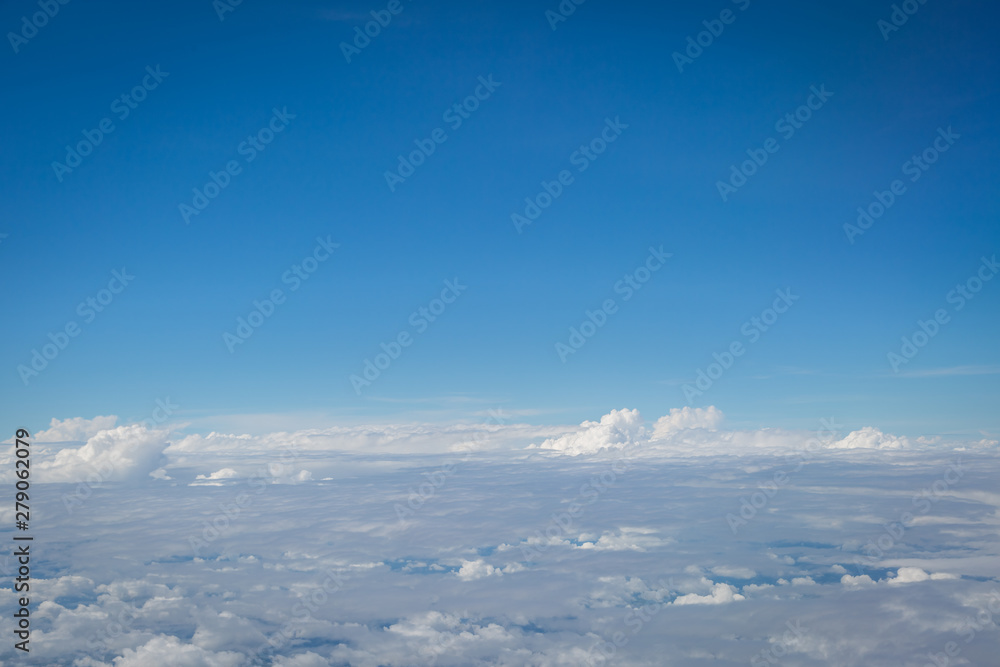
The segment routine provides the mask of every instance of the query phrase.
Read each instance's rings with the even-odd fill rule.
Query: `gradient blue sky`
[[[164,396],[181,407],[180,417],[211,423],[221,415],[283,414],[308,420],[461,419],[499,405],[534,422],[571,423],[629,406],[653,418],[685,403],[682,387],[741,335],[740,326],[773,302],[775,289],[790,287],[800,300],[693,405],[718,405],[734,424],[814,428],[820,416],[912,435],[1000,433],[997,334],[1000,281],[990,283],[959,313],[945,297],[999,249],[996,5],[984,1],[928,2],[886,41],[875,23],[891,14],[890,3],[728,3],[585,3],[553,32],[543,13],[558,3],[403,3],[404,10],[348,65],[338,45],[386,3],[244,2],[220,21],[209,0],[165,4],[70,2],[17,52],[1,46],[4,126],[0,222],[4,314],[2,361],[3,430],[44,426],[49,419],[107,414],[144,419]],[[863,236],[849,244],[842,226],[901,174],[902,165],[950,125],[962,138]],[[359,398],[348,378],[400,331],[413,331],[407,318],[455,276],[469,288]],[[509,217],[569,164],[572,151],[598,135],[608,116],[630,125],[535,223],[518,235]],[[177,207],[237,154],[237,145],[268,122],[275,106],[297,117],[189,226]],[[221,336],[274,288],[285,288],[288,301],[232,355]],[[885,357],[939,307],[952,319],[897,376]],[[553,347],[608,297],[621,309],[564,365]],[[393,193],[382,174],[439,126],[450,138]],[[737,19],[681,74],[670,55],[728,6]],[[714,184],[772,136],[782,148],[725,203]],[[60,184],[50,165],[106,116],[117,128]],[[16,369],[72,319],[83,331],[26,387]],[[300,290],[289,292],[280,277],[328,235],[341,247]],[[660,245],[674,257],[626,303],[613,286]],[[75,310],[124,266],[136,280],[88,325]],[[805,102],[814,84],[835,94],[792,138],[781,139],[774,122]],[[458,130],[448,128],[441,115],[490,75],[502,84]],[[170,75],[123,121],[109,105],[157,65]],[[12,32],[38,4],[17,0],[0,8],[0,27]]]

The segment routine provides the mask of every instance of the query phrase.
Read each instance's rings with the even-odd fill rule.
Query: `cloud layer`
[[[145,665],[246,665],[259,663],[290,666],[630,665],[767,664],[768,657],[799,665],[917,665],[955,641],[970,664],[988,664],[1000,647],[992,618],[1000,618],[1000,496],[994,488],[1000,467],[994,443],[950,443],[901,438],[869,428],[842,433],[830,423],[813,432],[727,429],[720,410],[683,408],[647,423],[636,410],[618,410],[575,427],[534,427],[522,424],[368,426],[266,434],[172,433],[100,419],[56,421],[35,447],[38,483],[33,497],[38,543],[47,545],[33,585],[35,656],[44,664],[102,667]],[[14,618],[0,617],[0,631],[11,635]],[[17,565],[8,554],[0,565],[9,576]],[[0,604],[14,604],[10,588],[0,590]],[[0,661],[13,661],[10,645],[0,648]]]

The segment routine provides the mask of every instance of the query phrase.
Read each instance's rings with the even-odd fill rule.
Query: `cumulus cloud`
[[[679,596],[671,603],[674,605],[712,605],[725,604],[746,599],[743,595],[739,594],[734,586],[723,583],[715,583],[708,595],[699,595],[693,593]]]
[[[114,428],[118,420],[117,416],[111,415],[107,416],[99,416],[89,419],[78,417],[61,420],[52,418],[48,429],[39,431],[34,434],[34,442],[42,443],[81,442],[87,440],[101,431]]]
[[[486,450],[464,459],[403,526],[392,507],[449,458],[332,456],[319,448],[306,467],[335,459],[335,480],[250,487],[247,473],[280,457],[237,447],[195,456],[167,467],[179,480],[221,483],[192,489],[165,483],[109,485],[71,515],[50,494],[44,526],[59,538],[59,548],[45,551],[50,579],[39,580],[38,631],[47,664],[104,667],[249,664],[248,653],[265,646],[264,662],[285,667],[350,664],[359,667],[566,666],[592,664],[696,664],[745,664],[757,650],[774,649],[790,622],[807,630],[786,662],[854,665],[915,664],[957,639],[956,627],[990,603],[995,587],[998,458],[988,453],[962,453],[963,464],[978,473],[962,477],[962,499],[943,498],[928,509],[917,540],[897,540],[864,577],[850,566],[868,540],[883,535],[881,524],[948,465],[952,455],[919,450],[858,458],[845,451],[817,452],[804,472],[793,475],[736,540],[722,518],[778,466],[791,471],[789,461],[763,452],[737,460],[731,456],[646,459],[601,494],[546,548],[525,559],[520,544],[546,538],[546,527],[579,493],[580,485],[609,467],[605,462],[515,450],[507,458]],[[643,450],[668,440],[673,443],[744,442],[698,425],[642,444]],[[969,664],[991,664],[997,643],[985,632],[961,648]],[[603,661],[597,652],[621,632],[630,639],[627,650]],[[188,538],[194,534],[210,542],[194,557]],[[306,465],[295,460],[282,472],[291,480]],[[15,618],[0,617],[0,631],[11,637]],[[0,604],[11,606],[14,592],[0,588]],[[0,653],[4,665],[16,659],[9,643]],[[0,568],[16,569],[16,561],[0,555]],[[243,491],[252,502],[233,505]],[[877,632],[891,618],[892,633]]]
[[[699,428],[714,430],[724,421],[724,416],[721,410],[712,405],[706,408],[693,408],[686,405],[684,408],[672,408],[669,414],[658,419],[654,425],[653,438],[664,438],[678,431]]]
[[[135,650],[126,648],[121,656],[115,659],[113,667],[148,667],[153,664],[159,667],[236,667],[244,661],[242,654],[228,651],[213,652],[194,645],[180,642],[176,637],[168,635],[159,635]]]
[[[658,547],[668,542],[656,536],[657,531],[651,528],[633,527],[623,527],[615,532],[606,532],[598,537],[592,534],[581,534],[578,539],[577,548],[586,549],[617,551],[629,550],[642,552],[648,549]]]
[[[841,577],[841,583],[846,586],[851,587],[857,587],[869,585],[874,585],[875,581],[867,574],[857,575],[858,576],[846,574]]]
[[[329,667],[330,663],[320,655],[310,651],[305,652],[291,657],[280,656],[272,662],[274,667]]]
[[[850,432],[844,437],[829,420],[817,420],[815,431],[791,431],[775,428],[763,428],[752,430],[728,430],[721,427],[725,419],[722,411],[714,406],[703,408],[674,408],[650,425],[645,423],[636,409],[613,410],[598,421],[585,421],[580,426],[531,447],[576,456],[621,451],[631,456],[655,457],[733,455],[807,453],[811,455],[824,450],[892,451],[911,450],[914,444],[907,438],[886,433],[869,426]],[[976,443],[962,441],[950,444],[955,451],[978,446]]]
[[[490,576],[502,576],[501,570],[489,564],[481,559],[473,561],[464,560],[460,569],[457,573],[457,576],[464,581],[469,581],[479,579]]]
[[[598,421],[584,421],[577,431],[555,438],[547,439],[542,443],[541,448],[554,450],[573,455],[595,453],[607,449],[620,450],[628,446],[648,441],[649,436],[638,410],[621,409],[623,410],[613,410]]]
[[[231,479],[239,477],[239,474],[231,468],[223,468],[207,476],[203,475],[198,475],[195,479],[219,480],[222,479]]]
[[[909,448],[911,444],[907,438],[890,435],[870,426],[849,433],[846,437],[841,440],[831,443],[829,447],[835,449],[864,449],[893,450]]]
[[[936,573],[930,574],[920,568],[914,567],[900,567],[897,571],[896,577],[886,579],[887,583],[895,585],[945,579],[957,579],[956,575],[944,573]]]
[[[86,444],[77,448],[64,448],[55,453],[54,457],[40,461],[37,465],[41,482],[79,482],[95,476],[101,481],[129,481],[146,479],[150,473],[159,467],[167,444],[166,432],[147,429],[144,425],[129,425],[101,431],[87,439]]]
[[[527,570],[521,563],[508,563],[503,567],[496,567],[481,559],[476,560],[463,560],[460,568],[456,573],[459,579],[466,581],[470,581],[494,576],[500,577],[506,574],[510,574]]]

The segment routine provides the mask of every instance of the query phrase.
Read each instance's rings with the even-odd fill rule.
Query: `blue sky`
[[[997,202],[996,8],[985,2],[926,3],[886,40],[876,23],[893,12],[888,3],[744,3],[618,4],[589,0],[553,30],[544,13],[558,3],[410,3],[348,64],[339,46],[386,4],[244,2],[220,20],[210,1],[169,4],[68,3],[15,52],[8,39],[0,80],[7,95],[0,204],[0,254],[7,319],[2,336],[4,431],[59,418],[108,414],[144,419],[167,396],[192,420],[235,414],[321,415],[331,421],[468,418],[497,405],[538,423],[569,423],[627,406],[655,416],[687,403],[683,388],[737,340],[747,351],[691,405],[718,405],[736,424],[810,427],[822,416],[906,434],[997,434],[999,281],[988,282],[960,311],[947,295],[1000,249]],[[222,337],[276,288],[287,300],[232,354]],[[949,320],[897,375],[886,358],[940,308]],[[414,340],[359,397],[349,379],[403,331]],[[843,228],[898,178],[906,192],[852,245]],[[383,174],[440,127],[448,136],[412,175],[391,191]],[[781,147],[725,202],[715,184],[773,137]],[[520,234],[510,219],[564,169],[574,181]],[[233,159],[241,172],[187,225],[178,209]],[[618,310],[563,364],[555,347],[609,298]],[[115,127],[61,182],[51,165],[107,117]],[[734,20],[680,73],[671,56],[728,8]],[[740,329],[787,288],[800,299],[752,344]],[[81,330],[27,385],[18,370],[72,320]],[[646,262],[651,245],[673,255],[627,302],[614,285]],[[422,333],[409,319],[456,279],[468,288]],[[915,183],[902,170],[949,126],[959,137]],[[608,118],[629,126],[581,173],[571,156],[605,129]],[[318,236],[340,245],[297,290],[282,277],[315,251]],[[774,124],[807,102],[813,85],[834,94],[787,139]],[[271,122],[274,108],[295,116],[250,163],[238,147]],[[88,323],[77,304],[98,296],[122,267],[136,278]],[[167,74],[124,119],[111,104],[159,66]],[[499,84],[455,130],[443,116],[491,76]],[[3,32],[15,31],[39,5],[19,0],[0,9]]]

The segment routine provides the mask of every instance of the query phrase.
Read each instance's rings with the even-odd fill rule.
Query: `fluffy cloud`
[[[850,432],[846,437],[829,445],[832,449],[862,449],[895,450],[909,448],[910,444],[909,439],[886,434],[873,427],[866,427]]]
[[[581,534],[577,540],[577,548],[586,549],[621,551],[627,550],[638,551],[645,551],[649,548],[660,547],[668,542],[656,536],[657,531],[651,528],[633,527],[622,527],[618,532],[607,532],[598,537],[591,534]]]
[[[638,410],[621,409],[623,410],[613,410],[598,421],[584,421],[577,431],[546,440],[541,445],[541,449],[549,449],[572,455],[591,454],[607,449],[620,450],[628,446],[648,441],[649,436]]]
[[[586,421],[576,428],[545,440],[538,448],[575,456],[621,451],[627,455],[653,458],[732,455],[773,454],[827,450],[890,451],[913,450],[913,443],[907,438],[885,433],[873,427],[865,427],[851,432],[844,436],[830,423],[818,419],[816,431],[789,431],[773,428],[763,428],[755,430],[723,430],[724,415],[717,407],[711,406],[704,408],[675,408],[648,427],[637,410],[613,410],[598,421]],[[971,442],[956,442],[939,446],[959,450],[979,446]]]
[[[159,667],[237,667],[244,662],[242,654],[228,651],[212,652],[191,644],[183,644],[175,637],[167,635],[159,635],[136,649],[125,649],[122,655],[114,660],[114,667],[148,667],[152,665]]]
[[[196,480],[221,480],[234,479],[239,477],[239,473],[231,468],[223,468],[214,472],[207,476],[202,474],[197,475]]]
[[[920,568],[914,567],[902,567],[898,569],[896,577],[887,579],[887,583],[896,585],[901,584],[922,582],[931,580],[950,579],[954,579],[958,576],[945,573],[938,573],[930,574]]]
[[[89,419],[79,417],[60,420],[55,418],[51,419],[49,429],[39,431],[34,434],[34,442],[41,443],[81,442],[87,440],[101,431],[114,428],[118,418],[113,416],[99,416]]]
[[[714,430],[724,421],[724,416],[721,410],[712,405],[706,408],[694,408],[686,406],[684,408],[672,408],[669,414],[662,417],[655,422],[653,436],[657,439],[668,437],[678,431],[698,428]]]
[[[721,431],[695,421],[663,438],[634,439],[637,451],[657,453],[632,466],[598,495],[581,496],[581,486],[610,469],[601,455],[570,457],[539,450],[478,450],[469,454],[370,456],[321,449],[330,441],[316,441],[281,473],[289,478],[329,460],[328,479],[251,486],[247,472],[279,461],[276,435],[263,446],[220,448],[204,453],[174,450],[167,467],[178,483],[107,484],[68,513],[56,493],[38,493],[39,537],[52,547],[45,552],[48,578],[38,580],[35,635],[42,663],[91,667],[132,667],[136,665],[246,665],[249,654],[264,647],[263,663],[287,667],[521,666],[745,664],[762,651],[774,649],[791,625],[805,629],[799,641],[781,643],[788,664],[916,665],[959,637],[963,621],[1000,604],[995,558],[1000,549],[995,481],[1000,461],[991,451],[961,453],[969,473],[924,510],[908,502],[948,468],[954,456],[946,447],[872,453],[820,449],[735,536],[723,518],[777,469],[793,470],[784,454],[802,434]],[[865,558],[867,575],[852,565],[903,506],[914,514],[913,535],[881,546],[880,558]],[[546,538],[553,520],[575,500],[590,503],[529,560],[519,545]],[[997,648],[995,633],[977,632],[960,656],[971,664],[991,664]],[[93,435],[92,459],[107,455],[145,431],[110,430]],[[438,485],[403,523],[394,508],[423,483]],[[0,617],[0,633],[12,636],[14,617]],[[0,647],[0,661],[14,663],[11,643]],[[188,539],[194,535],[208,543],[196,555]],[[10,607],[14,592],[0,588],[0,604]],[[0,555],[0,568],[9,574],[18,564]],[[616,635],[629,640],[608,660]],[[457,464],[448,476],[433,473],[451,460]],[[199,476],[217,486],[187,486]]]
[[[747,599],[736,591],[739,590],[731,585],[723,583],[715,583],[708,595],[687,594],[677,597],[671,604],[676,605],[713,605],[724,604]]]
[[[68,447],[60,450],[53,457],[37,462],[40,482],[74,482],[83,481],[96,476],[99,481],[129,481],[142,480],[160,466],[167,443],[166,432],[146,429],[143,425],[129,425],[101,431],[87,439],[86,444],[77,448]]]
[[[481,559],[474,561],[463,561],[462,565],[457,574],[459,578],[465,581],[469,581],[491,576],[502,576],[501,570],[487,563]]]

